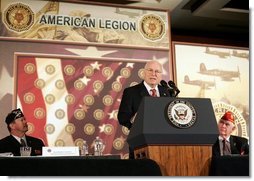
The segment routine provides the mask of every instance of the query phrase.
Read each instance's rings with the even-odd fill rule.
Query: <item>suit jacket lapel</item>
[[[145,86],[143,82],[143,80],[140,84],[139,88],[140,92],[139,90],[141,97],[147,96],[151,96],[150,95]]]
[[[20,146],[20,142],[13,136],[11,134],[9,138],[11,143],[12,141],[14,143],[18,146]]]
[[[27,144],[28,146],[32,146],[31,143],[30,136],[29,138],[26,134],[26,138]]]
[[[168,97],[168,95],[160,85],[158,85],[159,93],[160,93],[160,97]]]
[[[236,144],[235,140],[233,136],[230,136],[230,144],[231,150],[231,154],[239,154],[239,152],[236,146],[237,142]]]

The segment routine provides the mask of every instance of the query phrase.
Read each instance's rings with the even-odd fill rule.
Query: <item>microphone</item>
[[[169,88],[169,87],[166,81],[165,80],[161,80],[160,83],[163,87],[168,88]]]
[[[165,80],[162,80],[161,79],[160,84],[168,90],[170,97],[175,97],[174,94],[175,94],[173,89],[172,88],[168,86],[167,82]]]
[[[172,89],[176,91],[175,98],[180,92],[180,91],[177,87],[174,82],[170,80],[169,82],[168,80],[168,82],[169,87],[174,88]]]

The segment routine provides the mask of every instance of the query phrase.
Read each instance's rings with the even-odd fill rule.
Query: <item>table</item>
[[[136,160],[132,160],[120,159],[119,160],[120,156],[89,156],[83,157],[79,156],[49,157],[44,157],[41,156],[37,157],[0,157],[0,162],[1,166],[0,173],[1,175],[14,176],[160,176],[162,175],[159,167],[155,161],[148,159]]]

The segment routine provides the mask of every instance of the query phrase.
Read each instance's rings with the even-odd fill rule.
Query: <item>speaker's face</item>
[[[162,76],[162,68],[161,64],[156,61],[150,61],[152,62],[148,62],[145,67],[144,76],[144,81],[152,87],[154,87],[160,83]]]

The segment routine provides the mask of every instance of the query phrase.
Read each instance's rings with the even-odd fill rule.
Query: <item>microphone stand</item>
[[[173,93],[172,92],[172,97],[177,97],[177,96],[180,92],[180,90],[178,89],[173,81],[169,81],[168,83],[169,87],[172,91]]]
[[[168,90],[171,97],[176,97],[175,90],[173,88],[169,87]]]
[[[175,97],[177,97],[177,96],[180,92],[180,90],[178,89],[174,90],[176,91]]]

